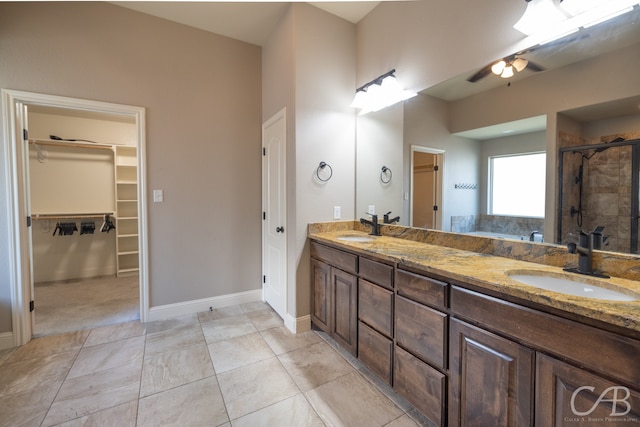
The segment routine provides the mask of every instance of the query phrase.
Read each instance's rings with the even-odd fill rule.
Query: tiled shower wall
[[[587,232],[592,231],[597,226],[605,226],[604,235],[608,237],[604,250],[623,252],[630,252],[631,196],[632,167],[631,162],[631,146],[625,147],[613,147],[597,153],[593,150],[577,153],[568,152],[564,153],[562,200],[562,243],[577,242],[580,230]],[[611,141],[620,136],[628,140],[640,138],[640,132],[612,135],[588,139],[562,132],[559,136],[559,147],[567,147],[602,143]],[[582,225],[578,226],[578,214],[571,215],[571,208],[580,209],[579,194],[580,188],[578,179],[580,163],[583,163],[582,216]]]
[[[452,216],[452,220],[451,231],[465,233],[477,231],[497,233],[522,236],[528,236],[534,231],[544,234],[544,218],[517,217],[490,215],[481,214],[479,215]]]

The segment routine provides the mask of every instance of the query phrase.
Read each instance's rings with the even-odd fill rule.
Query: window
[[[546,153],[528,153],[524,154],[489,157],[489,214],[498,215],[536,217],[544,217],[545,203],[545,189]]]

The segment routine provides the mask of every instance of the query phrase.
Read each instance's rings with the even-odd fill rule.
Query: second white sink
[[[579,277],[575,277],[564,276],[560,277],[553,275],[520,272],[508,273],[510,278],[524,284],[547,290],[570,295],[594,299],[598,299],[612,301],[628,302],[640,299],[640,295],[632,295],[606,287],[600,286],[593,284],[591,280],[581,281]]]
[[[369,242],[375,239],[374,237],[365,235],[345,235],[343,236],[337,237],[338,240],[341,240],[355,242]]]

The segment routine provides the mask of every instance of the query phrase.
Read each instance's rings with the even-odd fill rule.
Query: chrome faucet
[[[602,234],[603,226],[598,226],[594,231],[587,234],[580,230],[579,243],[569,243],[567,246],[569,253],[578,254],[578,268],[564,268],[565,271],[594,276],[608,278],[609,276],[596,272],[593,267],[593,249],[600,249],[597,245],[602,242]]]
[[[369,220],[362,218],[360,220],[361,224],[370,225],[372,228],[370,235],[378,236],[382,235],[380,233],[380,225],[378,222],[378,216],[374,214],[368,214],[367,212],[367,215],[371,215],[372,218],[370,222]]]
[[[383,215],[383,223],[386,224],[392,224],[399,221],[401,217],[397,216],[394,218],[390,218],[391,211],[390,211]]]

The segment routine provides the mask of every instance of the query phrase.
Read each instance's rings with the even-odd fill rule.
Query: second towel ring
[[[392,170],[385,166],[382,166],[380,177],[382,183],[387,184],[391,182],[392,178]]]
[[[323,161],[321,161],[316,171],[316,176],[320,181],[325,182],[329,181],[331,178],[333,173],[332,168],[330,165]],[[329,172],[329,176],[324,179],[320,176],[321,171],[325,169],[326,168],[328,168]]]

